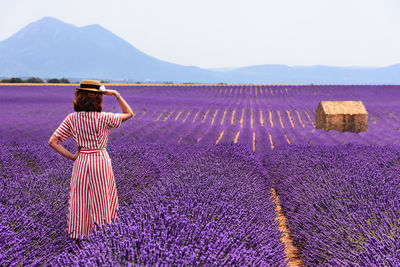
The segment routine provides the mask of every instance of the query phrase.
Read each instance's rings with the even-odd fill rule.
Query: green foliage
[[[22,83],[25,81],[20,78],[17,78],[13,77],[8,79],[6,78],[7,79],[2,79],[1,82],[4,83]]]
[[[32,78],[27,78],[29,79],[25,80],[25,82],[30,83],[42,83],[44,82],[41,78],[37,77],[30,77]]]
[[[52,79],[48,79],[47,82],[50,83],[60,83],[60,80],[56,78],[50,78]]]
[[[37,77],[31,77],[25,80],[17,77],[13,77],[11,78],[7,78],[0,80],[0,83],[44,83],[44,82],[41,78]],[[46,80],[49,83],[70,83],[70,81],[68,79],[64,78],[58,79],[54,78]]]
[[[70,83],[70,81],[68,79],[64,78],[59,79],[55,78],[50,78],[52,79],[48,79],[47,82],[50,83]]]
[[[0,83],[45,83],[43,82],[45,81],[38,77],[31,77],[25,80],[21,78],[15,77],[11,77],[13,78],[5,78],[1,80],[0,79]],[[55,78],[54,78],[46,80],[49,83],[70,83],[70,81],[68,79],[64,78],[59,79]]]
[[[62,83],[70,83],[70,81],[69,80],[65,78],[61,78],[60,81]]]

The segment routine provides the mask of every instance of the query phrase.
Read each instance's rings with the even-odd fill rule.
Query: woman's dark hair
[[[101,112],[103,104],[102,93],[98,92],[83,90],[76,90],[75,93],[75,99],[73,100],[74,110],[78,112],[81,111],[92,111]]]

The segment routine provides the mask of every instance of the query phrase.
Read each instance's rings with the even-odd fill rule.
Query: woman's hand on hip
[[[78,147],[76,152],[73,156],[72,160],[75,161],[77,158],[80,152],[80,147]]]

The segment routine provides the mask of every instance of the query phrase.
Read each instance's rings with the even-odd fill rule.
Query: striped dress
[[[81,148],[78,156],[73,165],[69,197],[68,220],[68,235],[72,238],[76,238],[88,236],[95,221],[100,225],[105,224],[104,220],[111,224],[111,217],[115,222],[117,219],[118,199],[113,171],[110,158],[106,148],[110,128],[118,128],[122,122],[122,114],[107,112],[88,112],[82,111],[70,113],[55,131],[54,135],[58,137],[61,143],[72,136],[76,146]]]

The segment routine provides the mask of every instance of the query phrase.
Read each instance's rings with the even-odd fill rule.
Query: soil
[[[271,197],[273,201],[276,206],[275,211],[276,209],[277,216],[275,220],[279,221],[279,230],[282,232],[281,241],[284,244],[285,248],[286,259],[288,259],[288,266],[304,266],[303,262],[302,261],[299,256],[299,250],[293,245],[289,228],[287,226],[286,220],[287,222],[287,220],[285,215],[282,210],[279,199],[278,195],[276,194],[276,190],[273,188],[270,189],[271,195]]]

